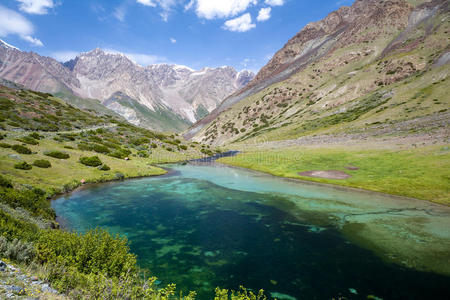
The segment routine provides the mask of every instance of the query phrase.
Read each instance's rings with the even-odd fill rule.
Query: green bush
[[[11,181],[0,175],[0,187],[11,188],[14,186],[12,184]]]
[[[110,170],[110,167],[108,165],[104,164],[98,167],[98,169],[102,171],[106,171]]]
[[[180,145],[179,148],[183,150],[187,150],[187,146],[185,145]]]
[[[21,207],[22,208],[29,211],[31,214],[35,215],[40,216],[47,219],[52,219],[56,216],[50,205],[50,203],[45,196],[45,192],[39,189],[25,190],[19,190],[8,188],[0,188],[0,202],[4,203],[13,208]]]
[[[7,122],[7,124],[13,127],[20,127],[20,124],[16,122],[10,121],[11,122]]]
[[[93,145],[89,143],[84,142],[77,144],[78,149],[84,151],[92,151],[93,149]]]
[[[109,156],[117,158],[123,159],[127,157],[131,154],[131,151],[127,149],[118,149],[108,154]]]
[[[103,145],[99,144],[94,144],[93,146],[93,150],[98,153],[106,154],[110,152],[110,149],[107,147]]]
[[[139,157],[148,158],[149,156],[148,152],[144,150],[141,150],[137,152],[137,154]]]
[[[99,229],[89,231],[84,234],[73,233],[60,230],[49,230],[42,233],[36,243],[37,255],[38,260],[42,263],[49,263],[61,265],[68,267],[74,267],[78,271],[84,274],[105,274],[108,276],[116,277],[135,270],[136,259],[134,255],[130,253],[126,238],[122,238],[118,236],[114,237],[104,230]]]
[[[22,163],[18,163],[14,165],[14,167],[15,169],[30,170],[32,169],[32,166],[29,164],[25,162],[20,162]]]
[[[27,241],[31,241],[36,238],[38,231],[38,227],[34,224],[13,218],[2,210],[0,210],[0,236],[2,236],[9,240],[12,240],[16,238]]]
[[[14,107],[14,102],[4,97],[0,97],[0,110],[7,110]]]
[[[44,155],[59,159],[66,159],[70,158],[70,155],[68,153],[59,151],[46,151],[45,150]]]
[[[125,175],[124,174],[120,172],[116,172],[115,175],[114,179],[115,178],[117,180],[121,180],[125,179]]]
[[[27,136],[23,137],[18,139],[17,140],[30,145],[38,145],[39,143],[38,141],[31,137]]]
[[[31,261],[35,255],[35,250],[32,244],[28,242],[20,240],[16,238],[11,242],[7,241],[6,237],[0,236],[0,256],[17,261],[21,263],[27,263]]]
[[[156,148],[159,146],[155,143],[152,143],[151,146],[152,148]]]
[[[29,133],[28,137],[38,140],[39,140],[45,136],[40,135],[36,132],[34,132],[30,134]]]
[[[90,157],[80,157],[80,163],[85,164],[83,165],[95,167],[102,165],[102,163],[98,156],[94,156]]]
[[[5,148],[11,148],[11,145],[6,143],[0,143],[0,147]]]
[[[47,160],[35,160],[33,163],[34,166],[42,168],[47,168],[51,167],[51,163]]]
[[[13,145],[10,147],[18,153],[21,154],[32,154],[32,151],[28,148],[22,145],[16,144],[14,145]]]
[[[151,141],[147,138],[141,137],[140,138],[136,138],[131,140],[131,144],[136,145],[134,146],[139,146],[143,144],[149,143]]]

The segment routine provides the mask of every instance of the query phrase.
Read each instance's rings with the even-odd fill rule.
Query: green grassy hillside
[[[174,285],[157,286],[155,277],[141,276],[144,272],[137,267],[135,255],[131,254],[126,239],[98,229],[82,234],[67,232],[59,229],[49,198],[57,193],[66,192],[87,183],[163,174],[167,171],[152,165],[156,163],[175,162],[211,154],[211,148],[195,143],[189,143],[174,135],[166,135],[136,127],[112,116],[100,116],[74,108],[60,99],[47,94],[0,85],[0,258],[21,268],[21,272],[50,283],[52,287],[65,294],[43,293],[38,289],[29,287],[19,276],[0,274],[5,283],[19,286],[15,296],[63,299],[194,299],[195,293],[179,296]],[[233,292],[217,289],[217,299],[227,299],[230,293],[239,299],[263,299],[247,291]],[[9,292],[0,288],[0,297],[6,297]]]
[[[77,186],[82,179],[87,182],[112,180],[120,173],[127,177],[132,177],[165,173],[162,169],[150,166],[155,163],[184,160],[191,157],[198,157],[202,148],[196,144],[184,142],[173,135],[169,136],[137,127],[117,119],[113,116],[98,116],[86,111],[79,110],[67,104],[62,100],[51,95],[27,90],[15,90],[0,86],[0,104],[2,109],[0,117],[1,139],[0,150],[1,160],[0,165],[2,174],[20,184],[27,184],[50,190],[52,193],[67,189],[67,185],[72,187]],[[104,171],[82,165],[78,160],[84,156],[98,156],[102,162],[110,167],[110,170]],[[49,160],[51,168],[32,167],[29,171],[15,168],[16,164],[25,162],[31,165],[37,160]],[[52,151],[66,153],[69,157],[65,159],[60,159],[46,155]],[[30,151],[29,154],[14,148],[20,146]]]

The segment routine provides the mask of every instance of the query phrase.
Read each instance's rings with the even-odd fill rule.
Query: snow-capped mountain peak
[[[0,39],[0,46],[8,49],[14,49],[20,51],[20,49],[16,47],[9,44],[3,40]]]

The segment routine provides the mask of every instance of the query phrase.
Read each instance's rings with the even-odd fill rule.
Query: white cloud
[[[243,15],[234,19],[229,20],[225,22],[223,28],[230,31],[243,32],[245,32],[255,27],[256,26],[252,21],[251,14],[247,13]]]
[[[36,46],[40,47],[44,46],[42,42],[38,39],[28,35],[24,36],[21,37],[21,38],[27,41],[33,45]]]
[[[147,6],[154,7],[158,7],[162,10],[159,14],[163,20],[163,21],[167,22],[171,12],[174,6],[178,4],[179,0],[136,0],[137,3]]]
[[[33,24],[30,21],[20,14],[12,10],[6,8],[0,5],[0,37],[5,37],[9,35],[18,35],[22,39],[36,46],[43,46],[43,43],[38,39],[31,36],[33,34],[34,30]]]
[[[190,0],[184,7],[184,8],[186,11],[191,9],[195,3],[195,0]]]
[[[170,38],[171,43],[175,43],[178,41],[174,38]]]
[[[125,56],[134,62],[139,64],[140,65],[145,66],[158,63],[166,62],[168,60],[164,57],[159,56],[155,55],[152,55],[140,53],[127,53],[122,52],[112,49],[105,49],[103,50],[107,53],[114,54],[120,54]]]
[[[207,19],[224,18],[234,16],[240,13],[245,11],[249,6],[257,4],[257,0],[195,0],[196,4],[196,13],[199,17]],[[193,7],[194,3],[189,3],[187,6]]]
[[[113,14],[115,18],[122,22],[125,20],[125,17],[127,9],[126,6],[122,5],[123,6],[116,7]]]
[[[271,15],[271,8],[269,7],[265,8],[261,8],[259,12],[257,17],[257,21],[262,22],[267,20],[270,19]]]
[[[57,52],[54,52],[49,55],[60,62],[66,62],[70,60],[75,58],[79,53],[75,51],[61,51]]]
[[[286,1],[282,0],[265,0],[265,2],[267,5],[274,6],[280,6],[284,5],[284,2]]]
[[[55,3],[51,0],[15,0],[20,3],[19,8],[20,10],[30,14],[34,14],[43,15],[48,13],[48,9],[55,7]]]
[[[137,3],[139,3],[146,6],[156,7],[156,5],[153,1],[149,0],[137,0]]]

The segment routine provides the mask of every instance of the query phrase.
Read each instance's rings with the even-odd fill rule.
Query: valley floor
[[[247,168],[272,174],[278,176],[351,187],[425,200],[449,206],[450,202],[449,182],[450,178],[450,144],[436,140],[436,136],[411,135],[403,137],[360,138],[359,136],[342,135],[337,138],[332,136],[317,136],[305,137],[295,140],[266,142],[261,140],[259,144],[249,145],[238,144],[230,146],[243,152],[236,156],[219,159],[219,162],[235,166]],[[345,174],[344,179],[333,179],[332,174]],[[310,171],[332,171],[330,172],[312,172]]]

